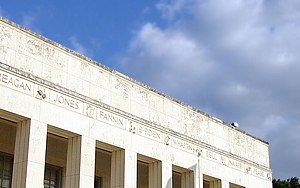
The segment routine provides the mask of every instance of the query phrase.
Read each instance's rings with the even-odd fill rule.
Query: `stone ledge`
[[[88,97],[60,86],[31,74],[10,66],[1,62],[0,63],[0,68],[9,72],[15,75],[20,76],[35,83],[42,85],[48,88],[65,94],[73,97],[80,101],[88,103],[94,105],[111,113],[118,114],[123,117],[127,118],[128,120],[136,122],[142,125],[161,132],[161,133],[172,136],[173,138],[177,138],[201,148],[209,150],[226,157],[229,157],[233,159],[252,166],[265,171],[270,172],[272,171],[269,167],[261,165],[250,160],[233,154],[215,147],[208,144],[192,138],[183,134],[161,126],[159,125],[121,110],[103,103],[94,99]]]

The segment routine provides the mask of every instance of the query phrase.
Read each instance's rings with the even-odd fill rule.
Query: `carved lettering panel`
[[[200,155],[201,151],[201,148],[195,145],[181,139],[180,139],[166,135],[165,139],[168,144],[169,145],[176,148],[192,153],[196,155]]]
[[[4,86],[18,91],[29,95],[33,95],[34,86],[35,85],[30,82],[26,80],[13,75],[6,72],[0,70],[0,84]]]
[[[89,117],[106,123],[116,126],[123,129],[127,129],[125,128],[128,127],[129,122],[128,119],[124,118],[120,116],[103,110],[92,105],[86,104],[84,104],[84,114]]]
[[[72,111],[79,113],[83,113],[83,102],[80,101],[73,98],[59,93],[54,91],[51,91],[50,94],[50,103],[57,105]]]
[[[245,171],[245,165],[242,163],[238,161],[231,159],[227,157],[221,156],[221,164],[228,167],[239,170],[240,171]]]
[[[202,149],[202,154],[201,156],[209,160],[233,169],[238,170],[245,173],[258,177],[264,179],[268,181],[271,181],[271,176],[270,172],[264,170],[251,166],[247,165],[242,162],[239,161],[232,158],[227,157],[206,149]]]
[[[202,150],[202,156],[205,158],[218,163],[221,163],[221,155],[209,150],[203,149]]]
[[[154,140],[155,140],[159,142],[163,142],[163,135],[162,133],[158,131],[142,125],[138,125],[138,130],[137,132],[138,134],[151,139]]]

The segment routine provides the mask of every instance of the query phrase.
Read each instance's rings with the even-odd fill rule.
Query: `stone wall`
[[[54,84],[58,87],[66,89],[84,97],[98,101],[102,104],[132,115],[139,119],[154,126],[173,131],[174,135],[179,134],[209,147],[213,147],[217,150],[229,153],[269,168],[268,144],[260,140],[226,124],[220,120],[181,103],[138,82],[133,80],[122,74],[110,69],[42,37],[1,18],[0,24],[0,62],[25,72]],[[112,114],[101,112],[101,110],[84,105],[70,97],[56,95],[52,92],[50,100],[58,105],[65,106],[76,112],[85,114],[92,117],[98,118],[118,126],[127,126],[131,123],[128,119],[116,116]],[[0,82],[30,92],[30,85],[19,81],[2,73],[0,76]],[[153,130],[142,130],[141,125],[138,130],[143,134],[157,139],[159,135]],[[185,147],[173,140],[171,144]]]

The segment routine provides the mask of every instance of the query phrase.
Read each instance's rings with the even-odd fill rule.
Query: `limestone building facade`
[[[244,132],[212,116],[188,106],[111,69],[106,67],[11,22],[1,17],[0,22],[0,182],[0,188],[39,188],[43,187],[60,188],[172,188],[272,188],[272,176],[269,164],[268,143]]]

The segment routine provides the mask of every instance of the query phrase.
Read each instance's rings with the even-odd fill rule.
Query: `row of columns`
[[[43,187],[46,148],[47,128],[46,124],[33,120],[28,120],[19,122],[16,131],[16,136],[13,171],[12,188],[38,188]],[[83,136],[76,136],[68,138],[67,164],[66,167],[66,188],[73,188],[94,187],[95,155],[96,142],[94,139]],[[137,172],[137,153],[127,150],[117,150],[112,152],[111,165],[111,188],[136,188]],[[149,164],[149,188],[172,188],[172,164],[166,162],[156,161]],[[193,171],[189,171],[182,173],[181,180],[181,188],[202,188],[203,176],[196,169]],[[229,184],[224,184],[219,181],[211,181],[209,188],[229,188]]]

